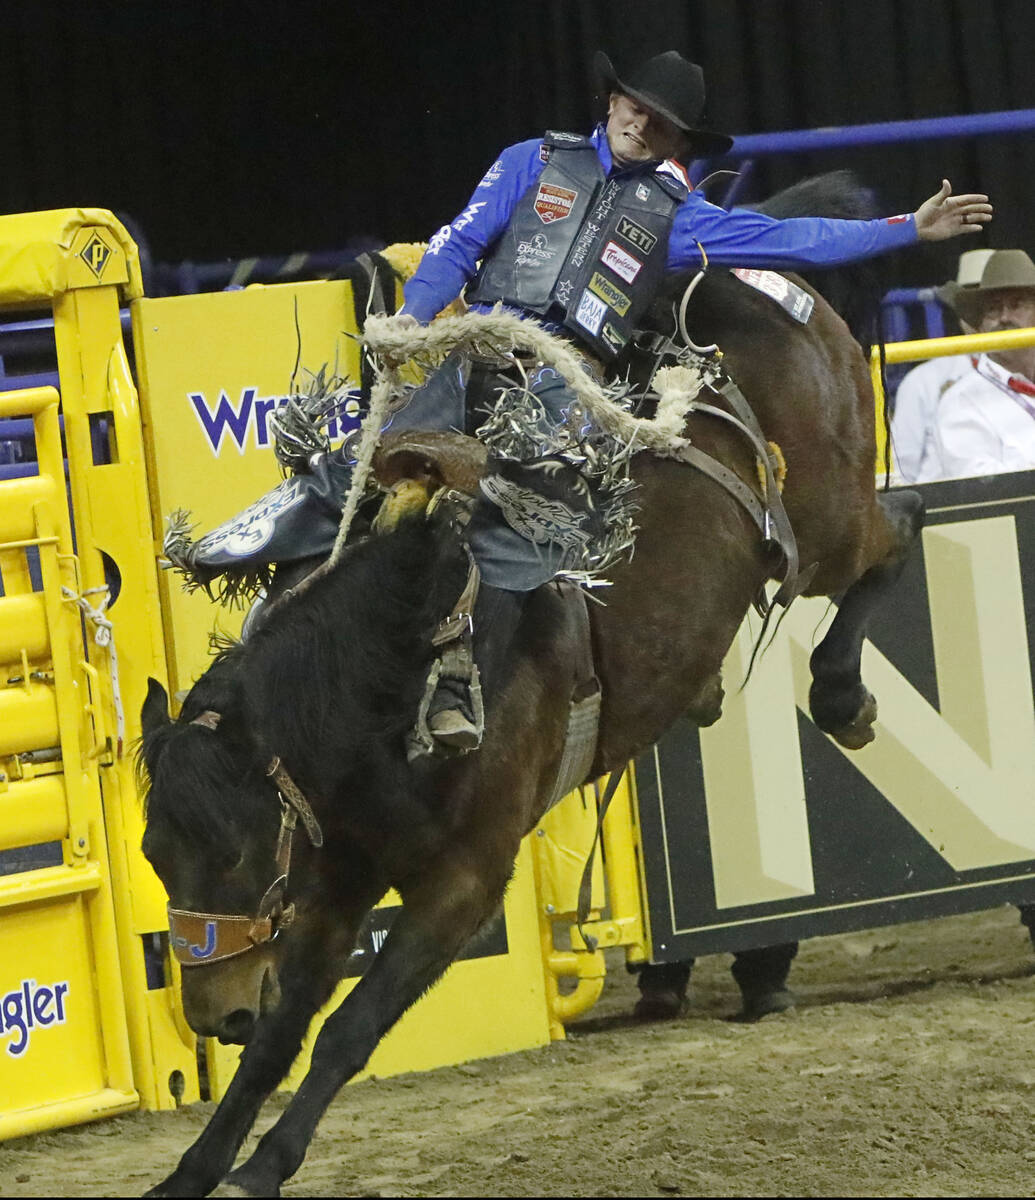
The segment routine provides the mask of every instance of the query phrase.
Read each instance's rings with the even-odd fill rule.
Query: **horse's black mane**
[[[389,747],[402,751],[404,733],[412,727],[432,655],[430,635],[438,621],[449,612],[464,583],[466,563],[458,539],[444,521],[404,520],[398,529],[352,547],[345,561],[304,591],[278,605],[248,640],[222,648],[187,696],[178,719],[144,737],[140,753],[151,777],[150,809],[156,800],[170,809],[154,815],[169,818],[191,836],[209,841],[224,838],[253,819],[255,790],[270,759],[277,754],[288,764],[305,764],[305,784],[320,790],[321,779],[330,779],[347,764],[368,762]],[[217,732],[191,722],[207,709],[222,714]],[[175,739],[176,755],[163,753]]]

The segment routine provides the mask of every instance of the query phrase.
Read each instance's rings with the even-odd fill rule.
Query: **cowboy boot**
[[[741,992],[742,1009],[733,1019],[745,1023],[753,1023],[770,1014],[792,1010],[796,1004],[796,996],[786,986],[791,964],[798,951],[798,943],[784,944],[735,952],[731,972]]]
[[[641,994],[633,1010],[634,1017],[641,1020],[655,1020],[676,1018],[684,1014],[689,1004],[687,992],[693,959],[682,962],[655,964],[643,964],[637,971],[637,984]]]

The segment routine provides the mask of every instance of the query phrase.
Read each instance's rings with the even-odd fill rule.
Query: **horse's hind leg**
[[[923,524],[924,504],[918,492],[881,492],[878,499],[884,527],[879,530],[878,556],[841,598],[837,614],[827,634],[812,654],[810,662],[813,678],[809,699],[811,715],[817,726],[848,749],[858,749],[874,739],[873,726],[877,713],[876,701],[862,683],[860,669],[862,646],[871,614],[894,586]]]

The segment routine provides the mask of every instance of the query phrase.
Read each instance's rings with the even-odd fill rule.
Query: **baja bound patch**
[[[577,191],[563,188],[549,184],[541,183],[538,190],[534,204],[535,211],[543,223],[549,223],[567,218],[571,213],[572,207],[578,195]]]
[[[603,319],[607,312],[607,305],[601,300],[588,291],[584,291],[575,314],[576,321],[594,335],[598,334]]]
[[[807,323],[814,306],[814,299],[812,295],[780,274],[772,271],[736,268],[732,270],[733,274],[743,282],[775,300],[795,320],[802,324]]]

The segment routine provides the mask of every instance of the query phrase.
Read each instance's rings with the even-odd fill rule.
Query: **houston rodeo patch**
[[[556,186],[551,184],[541,183],[534,202],[534,208],[541,221],[546,224],[567,218],[571,213],[572,207],[578,195],[577,191]]]
[[[736,268],[732,270],[733,274],[743,282],[775,300],[795,320],[804,325],[809,320],[814,304],[813,296],[783,276],[773,271]]]

